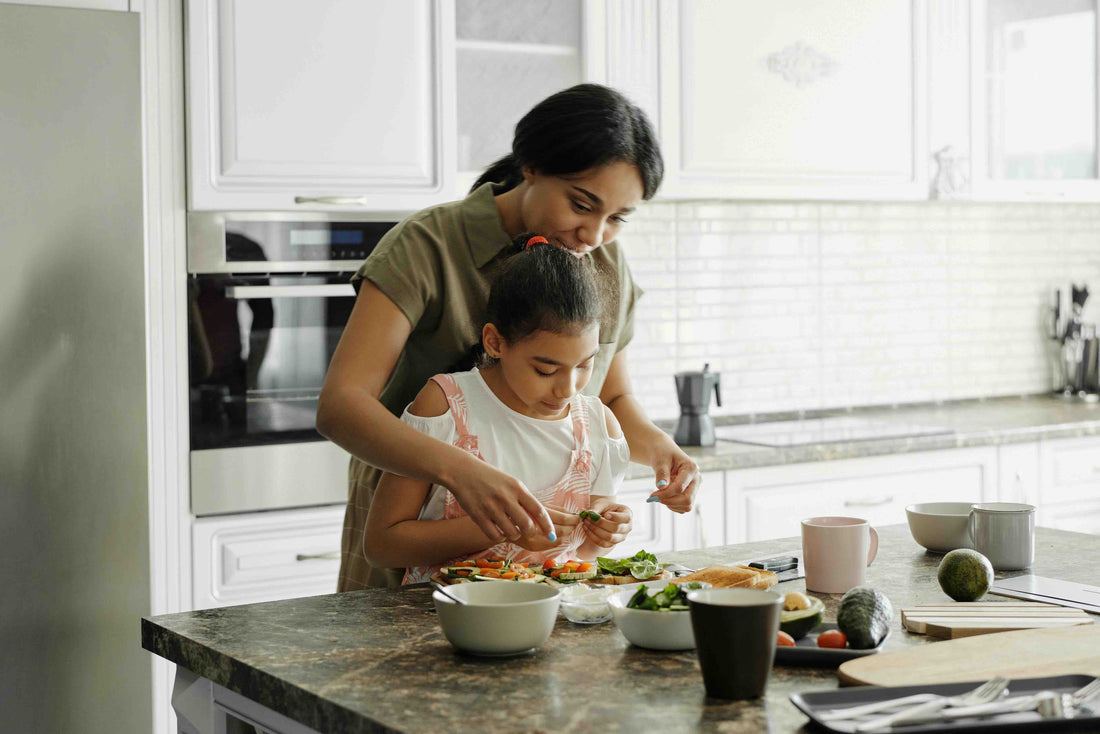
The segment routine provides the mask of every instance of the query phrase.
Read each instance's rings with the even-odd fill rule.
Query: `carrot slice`
[[[516,578],[518,574],[514,572],[505,572],[500,574],[500,578],[507,579],[512,579]]]
[[[552,578],[558,578],[564,571],[565,573],[565,569],[555,569],[550,574]]]
[[[577,567],[577,571],[582,572],[590,571],[593,567],[593,565],[589,563],[582,563]]]

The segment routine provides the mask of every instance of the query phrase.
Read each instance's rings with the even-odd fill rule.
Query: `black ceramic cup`
[[[688,597],[691,621],[706,692],[709,697],[731,700],[749,699],[763,695],[773,663],[783,601],[783,597],[773,592],[740,588],[714,588],[688,592]]]

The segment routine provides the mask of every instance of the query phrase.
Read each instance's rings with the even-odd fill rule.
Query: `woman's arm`
[[[625,365],[625,350],[620,350],[613,359],[600,394],[601,401],[611,409],[621,426],[631,451],[631,460],[652,467],[656,476],[657,490],[648,501],[660,501],[678,514],[691,511],[693,498],[701,478],[698,465],[677,446],[670,436],[657,427],[649,420],[641,406],[631,393],[631,386]]]
[[[413,328],[399,308],[371,282],[363,281],[351,315],[330,364],[320,396],[317,415],[317,431],[352,454],[373,466],[422,482],[448,487],[478,527],[492,540],[513,539],[537,527],[547,534],[554,532],[552,522],[539,502],[529,493],[522,483],[455,447],[422,434],[392,415],[378,400]]]

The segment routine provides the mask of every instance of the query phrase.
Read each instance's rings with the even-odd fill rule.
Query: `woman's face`
[[[552,176],[542,174],[533,169],[524,169],[525,188],[520,206],[523,230],[541,234],[579,257],[614,239],[629,216],[641,202],[644,189],[639,171],[633,164],[617,161],[576,174]]]

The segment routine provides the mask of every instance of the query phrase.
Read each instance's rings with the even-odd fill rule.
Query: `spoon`
[[[442,594],[451,600],[464,606],[467,602],[449,593],[448,588],[438,582],[432,581],[431,585]]]

